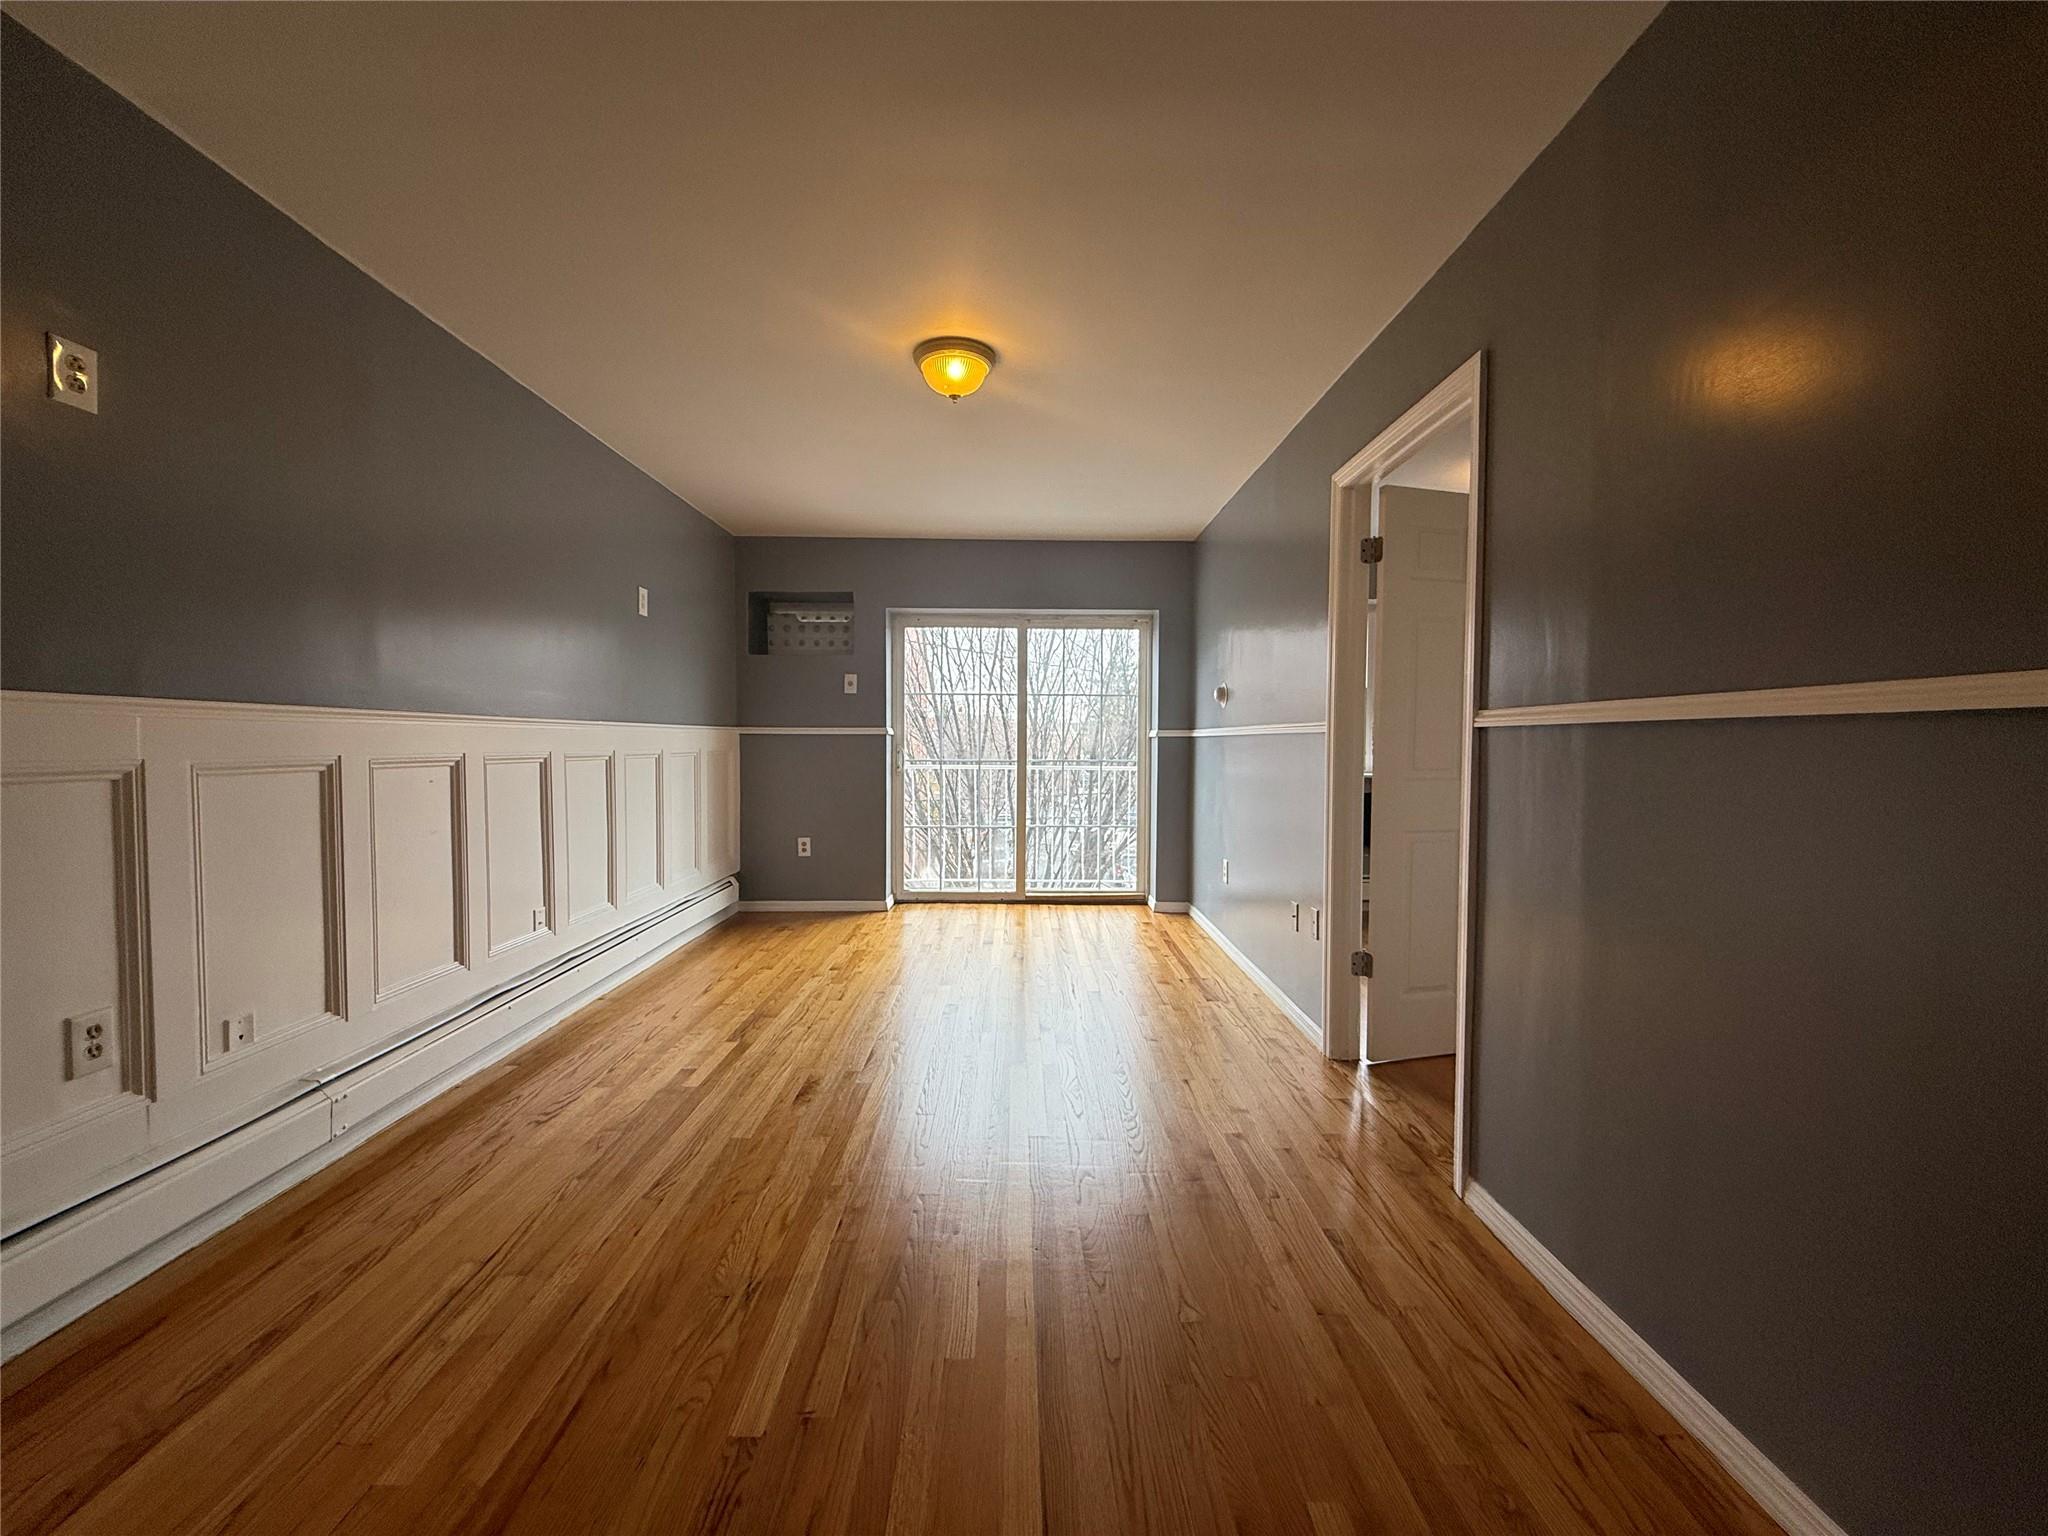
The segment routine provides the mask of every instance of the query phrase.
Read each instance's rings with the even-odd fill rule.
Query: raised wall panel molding
[[[1527,727],[1722,719],[1752,719],[1846,715],[1991,711],[2048,708],[2048,670],[2024,670],[1947,676],[1562,703],[1480,710],[1474,723],[1481,728]]]
[[[624,840],[625,844],[624,899],[628,906],[664,889],[664,771],[660,752],[628,752],[622,756],[624,784]]]
[[[705,861],[702,838],[703,817],[702,790],[702,751],[693,749],[667,752],[664,763],[664,823],[668,845],[664,863],[665,882],[672,887],[690,885],[701,877]]]
[[[572,927],[617,908],[620,903],[617,863],[615,757],[612,753],[569,753],[564,758],[565,820],[568,840],[567,875],[568,924]]]
[[[121,762],[17,769],[0,780],[0,822],[4,822],[0,908],[6,954],[0,973],[5,1060],[0,1066],[8,1205],[11,1209],[61,1188],[78,1160],[133,1154],[146,1145],[156,1043],[150,1015],[147,884],[140,763]],[[103,1069],[74,1074],[68,1032],[89,1020],[101,1026],[100,1048],[113,1058]]]
[[[192,834],[199,987],[195,1019],[202,1071],[249,1062],[258,1052],[306,1030],[341,1021],[347,1012],[339,757],[322,760],[194,765],[192,772]],[[243,1016],[253,1016],[252,1039],[232,1045],[228,1031]]]
[[[1726,1469],[1791,1536],[1846,1536],[1845,1532],[1785,1474],[1492,1196],[1475,1182],[1467,1182],[1464,1198],[1475,1214],[1544,1287]]]
[[[278,1110],[315,1082],[363,1062],[523,974],[712,888],[732,874],[738,847],[737,735],[732,727],[574,722],[0,692],[0,791],[7,836],[0,1039],[4,1047],[0,1232],[16,1234]],[[111,1007],[119,1020],[117,1062],[104,1073],[66,1076],[65,1019]],[[253,1038],[230,1042],[224,1021],[254,1015]],[[65,914],[77,933],[40,930]],[[571,810],[595,812],[579,833]]]
[[[483,773],[486,934],[486,957],[493,957],[549,937],[556,925],[553,903],[553,849],[552,762],[547,754],[485,757]]]
[[[468,967],[468,880],[465,760],[459,756],[377,760],[369,763],[370,847],[374,1000],[380,1004],[403,992]]]

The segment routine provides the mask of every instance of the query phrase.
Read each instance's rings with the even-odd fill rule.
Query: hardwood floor
[[[1775,1527],[1450,1195],[1448,1063],[1366,1072],[1328,1065],[1188,920],[1119,907],[954,907],[733,922],[6,1367],[0,1517],[8,1532],[886,1531],[980,1532],[1769,1532]]]

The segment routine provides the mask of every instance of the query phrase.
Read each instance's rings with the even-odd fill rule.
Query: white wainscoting
[[[738,845],[737,737],[733,728],[567,722],[11,693],[0,699],[0,985],[1,1180],[8,1236],[230,1134],[549,966],[721,885],[720,899],[694,908],[691,924],[733,904]],[[72,1038],[97,1023],[101,1054],[85,1062]]]

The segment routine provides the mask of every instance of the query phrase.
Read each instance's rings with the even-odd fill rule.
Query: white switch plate
[[[848,695],[858,694],[858,673],[848,672],[843,675],[843,692]]]
[[[1311,936],[1319,940],[1321,936],[1321,912],[1319,907],[1311,907]]]
[[[539,932],[547,926],[545,907],[537,907],[532,910],[532,931]]]
[[[1221,879],[1223,884],[1228,885],[1230,878],[1230,868],[1228,859],[1223,859],[1221,865]]]
[[[114,1013],[111,1007],[64,1019],[65,1073],[67,1080],[74,1080],[106,1070],[114,1064]]]
[[[1296,932],[1300,932],[1300,903],[1291,903],[1291,908],[1293,927]]]
[[[797,856],[807,858],[812,855],[811,838],[807,837],[798,837],[797,842]]]
[[[100,394],[100,371],[97,351],[51,333],[46,333],[48,364],[48,392],[51,397],[93,414],[98,414]]]
[[[647,587],[642,586],[637,588],[637,608],[638,616],[645,617],[649,615],[649,595]]]
[[[252,1012],[222,1020],[224,1051],[231,1052],[247,1046],[253,1042],[255,1034],[255,1019]]]

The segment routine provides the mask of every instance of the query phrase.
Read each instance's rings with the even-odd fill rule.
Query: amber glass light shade
[[[939,337],[922,342],[914,351],[914,359],[926,383],[936,392],[955,402],[977,391],[986,380],[995,361],[993,350],[983,343],[963,337]]]

